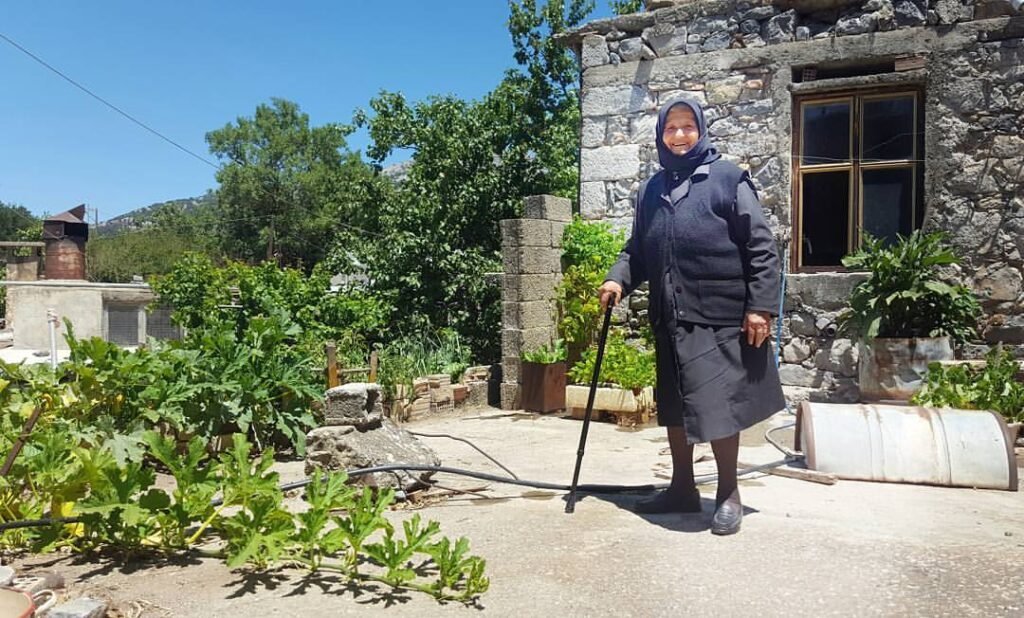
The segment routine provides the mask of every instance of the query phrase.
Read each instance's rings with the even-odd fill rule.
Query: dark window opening
[[[906,235],[921,224],[923,217],[923,117],[920,91],[874,91],[806,97],[796,100],[794,154],[794,260],[796,268],[829,269],[840,267],[842,258],[860,245],[866,234],[891,241],[899,234]]]
[[[106,310],[107,316],[107,341],[120,345],[129,346],[135,346],[140,344],[139,331],[139,316],[140,308],[136,306],[126,306],[108,305]]]
[[[809,173],[803,179],[805,209],[802,214],[803,224],[803,233],[801,237],[803,262],[807,266],[825,266],[837,264],[845,254],[848,247],[850,175],[848,171]]]
[[[854,63],[813,65],[794,67],[792,73],[793,83],[799,83],[828,79],[847,78],[892,73],[896,71],[896,64],[894,60],[866,63]]]

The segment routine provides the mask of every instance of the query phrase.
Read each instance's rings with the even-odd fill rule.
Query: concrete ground
[[[708,532],[714,486],[704,487],[705,509],[700,515],[639,516],[629,509],[638,496],[584,496],[573,514],[565,514],[563,494],[447,476],[436,479],[446,487],[486,488],[486,496],[460,495],[423,507],[418,513],[440,522],[445,535],[470,537],[472,552],[486,558],[491,586],[477,608],[444,604],[418,593],[390,595],[383,589],[353,590],[335,578],[304,578],[303,572],[286,570],[260,575],[232,572],[216,560],[136,564],[88,563],[42,556],[22,561],[16,567],[57,570],[67,577],[72,595],[92,594],[109,600],[118,616],[332,616],[384,612],[394,615],[597,616],[1024,616],[1024,493],[843,481],[830,486],[762,474],[743,481],[741,490],[748,512],[739,535],[717,538]],[[571,479],[581,424],[570,419],[486,410],[469,416],[433,419],[406,425],[411,431],[452,434],[472,441],[523,478],[567,484]],[[642,484],[662,481],[670,466],[663,429],[653,427],[629,430],[598,422],[591,426],[580,483]],[[462,442],[424,437],[447,465],[503,474],[501,470]],[[778,453],[760,439],[765,425],[746,432],[740,461],[760,463],[778,459]],[[282,464],[283,481],[301,477],[301,462]],[[698,474],[714,470],[714,461],[698,462]],[[402,509],[391,514],[396,520],[412,513]]]

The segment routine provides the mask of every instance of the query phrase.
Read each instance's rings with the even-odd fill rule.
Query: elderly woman
[[[712,534],[732,534],[739,530],[743,511],[737,484],[739,432],[786,407],[777,371],[771,357],[770,322],[778,307],[780,265],[773,237],[748,174],[722,158],[710,143],[702,107],[693,101],[678,99],[665,104],[658,117],[656,143],[662,170],[639,185],[631,236],[599,291],[602,307],[616,303],[646,281],[650,283],[649,317],[655,336],[657,367],[656,398],[659,424],[667,427],[674,471],[669,489],[635,505],[641,513],[700,512],[701,504],[693,473],[693,443],[711,441],[718,469],[716,507],[711,526]]]

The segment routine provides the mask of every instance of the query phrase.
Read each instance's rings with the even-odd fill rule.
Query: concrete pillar
[[[557,314],[555,304],[555,290],[561,279],[561,237],[566,224],[572,220],[571,203],[568,199],[545,195],[527,197],[524,204],[524,218],[500,221],[502,241],[503,273],[502,292],[502,367],[501,408],[508,410],[519,409],[520,367],[522,353],[553,342],[557,337]]]

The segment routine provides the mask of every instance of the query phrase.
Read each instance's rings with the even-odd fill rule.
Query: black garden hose
[[[570,485],[508,478],[491,474],[444,466],[415,465],[405,464],[391,464],[347,471],[348,477],[356,477],[372,473],[401,471],[414,472],[433,472],[453,474],[506,484],[557,491],[569,491]],[[667,488],[668,484],[618,485],[608,484],[581,484],[576,487],[579,492],[598,495],[638,492],[647,492]],[[42,527],[58,524],[69,524],[82,522],[81,516],[72,518],[45,518],[34,520],[13,521],[0,523],[0,532],[21,528]],[[795,458],[788,457],[782,460],[738,470],[737,476],[743,476],[782,466],[791,462]],[[312,482],[312,477],[280,485],[281,491],[289,491],[302,488]],[[717,480],[717,473],[695,477],[696,484],[706,484]],[[223,503],[220,498],[210,501],[214,507]]]

